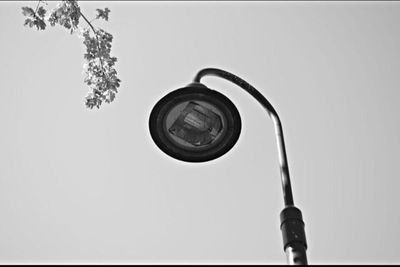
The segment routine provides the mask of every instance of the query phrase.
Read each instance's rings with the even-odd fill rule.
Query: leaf
[[[42,7],[39,7],[37,11],[37,15],[43,19],[46,13],[46,9],[41,6]]]
[[[38,19],[35,21],[36,23],[37,30],[45,30],[46,26],[46,22],[45,24],[44,20]]]
[[[108,15],[110,11],[107,7],[104,10],[100,9],[96,9],[97,13],[96,18],[97,19],[101,18],[106,20],[107,22],[108,20]]]
[[[29,7],[22,7],[22,12],[24,16],[34,17],[35,15],[35,13],[33,9]]]
[[[28,18],[26,20],[25,18],[24,26],[29,25],[27,26],[31,27],[33,26],[33,22],[32,19]]]

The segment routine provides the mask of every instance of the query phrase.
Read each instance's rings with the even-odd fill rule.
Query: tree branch
[[[38,1],[34,14],[35,12],[35,17],[37,12],[37,11],[41,2],[43,1],[41,0]]]
[[[100,53],[99,38],[98,40],[97,32],[91,23],[83,14],[79,9],[79,12],[83,19],[85,20],[92,30],[93,31],[97,41],[97,46],[99,53],[99,58],[101,63],[101,67],[103,74],[104,76],[105,74],[105,72],[103,66],[103,61],[101,56]]]

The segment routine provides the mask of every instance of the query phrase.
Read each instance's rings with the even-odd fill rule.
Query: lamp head
[[[241,129],[241,119],[238,111],[232,102],[226,97],[220,93],[210,89],[200,83],[192,83],[187,86],[171,92],[158,101],[151,112],[149,122],[150,133],[152,138],[156,144],[163,152],[176,159],[189,162],[204,162],[220,157],[231,149],[237,141],[239,137]]]

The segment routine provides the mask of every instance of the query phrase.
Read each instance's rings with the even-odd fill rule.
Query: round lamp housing
[[[193,83],[185,87],[174,91],[168,94],[158,101],[151,112],[149,122],[150,133],[152,138],[156,144],[163,152],[176,159],[188,162],[203,162],[215,159],[221,156],[230,150],[235,144],[240,136],[241,128],[241,119],[238,110],[230,100],[222,94],[208,88],[204,85],[200,83]]]

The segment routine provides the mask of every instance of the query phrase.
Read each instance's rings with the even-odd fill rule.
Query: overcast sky
[[[399,103],[400,75],[400,2],[116,2],[82,3],[82,11],[93,18],[95,9],[107,7],[111,10],[109,22],[96,24],[114,35],[112,54],[118,58],[116,68],[122,81],[116,101],[97,110],[86,110],[84,103],[87,88],[83,81],[83,40],[58,27],[41,32],[23,27],[21,8],[25,2],[0,2],[1,61],[0,120],[0,263],[78,262],[127,263],[286,263],[278,221],[283,202],[273,124],[262,107],[243,90],[216,77],[203,78],[202,82],[231,99],[242,116],[242,133],[236,146],[221,158],[205,163],[187,163],[178,161],[161,152],[152,141],[148,129],[148,118],[153,105],[168,92],[187,85],[199,70],[206,67],[223,68],[252,83],[274,105],[282,120],[286,142],[295,203],[303,212],[309,246],[309,263],[400,263],[398,248],[400,218],[399,169],[400,134]]]

